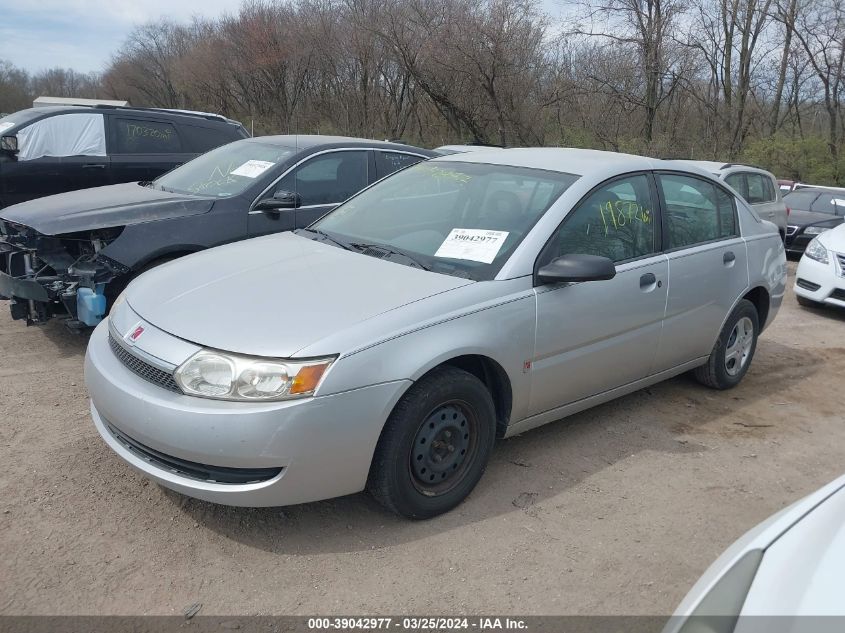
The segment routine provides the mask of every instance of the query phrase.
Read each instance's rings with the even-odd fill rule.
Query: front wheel
[[[759,330],[759,322],[757,310],[751,301],[743,299],[737,305],[725,323],[713,348],[706,364],[693,370],[696,380],[709,387],[722,390],[732,388],[740,382],[749,369],[756,347]]]
[[[467,497],[482,476],[488,462],[495,439],[495,410],[490,392],[477,377],[458,368],[445,366],[432,371],[413,385],[398,403],[388,419],[375,451],[367,487],[371,495],[388,509],[407,518],[422,519],[433,517],[452,509]]]

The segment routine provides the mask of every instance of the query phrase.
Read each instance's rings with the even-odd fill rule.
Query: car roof
[[[219,114],[187,110],[159,108],[150,108],[127,106],[117,106],[101,104],[94,105],[68,104],[66,105],[52,105],[40,106],[21,110],[13,114],[19,115],[22,123],[26,120],[31,120],[44,117],[49,115],[74,112],[106,112],[111,111],[123,113],[138,113],[146,115],[163,115],[167,117],[175,117],[185,123],[194,123],[200,121],[206,121],[230,124],[243,127],[241,123]]]
[[[686,161],[664,160],[635,155],[598,150],[571,148],[510,148],[508,149],[494,149],[455,154],[434,158],[434,162],[467,162],[496,164],[541,169],[576,175],[584,175],[596,172],[614,172],[623,173],[627,171],[664,169],[688,172],[713,178],[713,174]]]
[[[758,166],[741,163],[727,163],[716,161],[712,161],[685,159],[676,159],[682,162],[695,165],[713,174],[720,174],[725,171],[729,170],[744,171],[749,171],[761,173],[774,176],[770,172]]]
[[[257,142],[301,149],[309,149],[325,145],[338,146],[363,144],[379,148],[399,150],[410,150],[428,156],[435,156],[435,153],[429,150],[406,144],[362,138],[326,135],[291,134],[289,135],[279,135],[257,136],[245,140],[249,142]]]

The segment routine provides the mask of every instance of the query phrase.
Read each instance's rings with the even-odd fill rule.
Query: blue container
[[[79,288],[77,292],[77,316],[78,320],[91,327],[98,325],[104,317],[106,309],[106,298],[102,293],[102,289],[99,285],[96,291],[89,288]]]

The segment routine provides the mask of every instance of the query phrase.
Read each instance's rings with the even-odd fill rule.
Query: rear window
[[[114,154],[155,154],[178,153],[182,151],[182,145],[174,125],[168,122],[134,119],[115,118]]]
[[[810,211],[818,213],[841,216],[845,215],[845,194],[831,194],[825,193],[820,195],[810,206]]]
[[[229,142],[242,138],[233,131],[223,128],[214,128],[180,124],[179,129],[185,151],[193,153],[203,153]]]

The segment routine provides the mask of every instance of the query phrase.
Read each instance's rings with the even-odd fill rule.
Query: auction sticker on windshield
[[[454,228],[446,238],[434,255],[440,257],[475,261],[489,264],[493,262],[510,232],[491,230]]]
[[[249,178],[255,178],[259,176],[275,164],[271,162],[256,160],[249,160],[231,172],[230,173],[231,175],[242,176]]]

